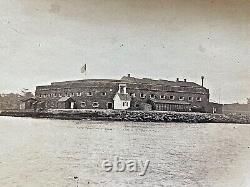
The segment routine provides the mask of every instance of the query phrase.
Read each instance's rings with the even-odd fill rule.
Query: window
[[[126,84],[120,84],[119,87],[119,93],[124,94],[126,94]]]
[[[181,96],[180,95],[179,100],[183,101],[185,98],[186,97]]]
[[[106,96],[108,94],[105,92],[101,92],[101,96]]]
[[[109,109],[113,109],[113,103],[109,102],[107,104],[107,108]]]
[[[193,101],[193,97],[188,97],[188,101]]]
[[[76,93],[77,97],[81,96],[81,92],[78,92]]]
[[[134,93],[130,93],[130,95],[132,98],[136,97],[136,94]]]
[[[81,102],[81,106],[82,108],[86,107],[86,103],[85,102]]]
[[[93,95],[92,92],[88,92],[87,95],[88,96],[92,96]]]
[[[155,98],[155,96],[156,95],[152,94],[151,93],[150,98]]]
[[[141,93],[140,96],[140,98],[145,98],[147,96],[143,93]]]
[[[170,98],[169,96],[170,100],[174,100],[175,98],[175,96],[170,96]]]
[[[93,102],[92,106],[95,108],[99,107],[99,103],[97,102]]]
[[[160,95],[160,99],[165,99],[165,95]]]
[[[123,102],[123,106],[126,107],[124,106],[128,106],[128,102]]]
[[[202,101],[201,97],[197,97],[197,101],[200,101],[198,102]]]

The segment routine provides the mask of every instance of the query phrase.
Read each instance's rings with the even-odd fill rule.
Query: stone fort
[[[146,110],[169,111],[189,112],[190,111],[196,112],[219,113],[223,112],[220,104],[209,102],[209,90],[203,86],[203,77],[202,80],[202,85],[193,82],[189,82],[185,79],[181,80],[177,78],[176,81],[160,80],[155,80],[147,78],[135,78],[129,74],[118,80],[110,79],[92,79],[58,82],[54,82],[49,85],[41,86],[37,86],[35,94],[36,98],[32,102],[33,107],[37,109],[117,109],[124,110],[128,109],[133,110]]]

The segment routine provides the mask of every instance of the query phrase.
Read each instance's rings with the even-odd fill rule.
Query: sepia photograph
[[[142,187],[250,187],[250,0],[0,0],[0,187]]]

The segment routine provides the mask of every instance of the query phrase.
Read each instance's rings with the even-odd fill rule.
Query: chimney
[[[204,87],[204,78],[206,77],[202,76],[201,77],[202,83],[202,87]]]
[[[179,78],[178,79],[177,77],[176,82],[179,82]]]
[[[131,74],[128,74],[129,79],[131,76]]]
[[[186,78],[185,80],[184,78],[184,82],[187,82]]]

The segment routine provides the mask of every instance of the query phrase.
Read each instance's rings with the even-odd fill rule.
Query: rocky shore
[[[147,112],[143,111],[115,110],[50,110],[48,111],[43,111],[39,112],[31,111],[1,111],[0,116],[24,117],[41,118],[47,118],[67,120],[81,120],[85,119],[92,120],[120,121],[148,122],[172,122],[195,123],[231,123],[250,124],[250,116],[246,115],[234,114],[219,114],[197,113],[192,113],[170,112],[148,111]]]

